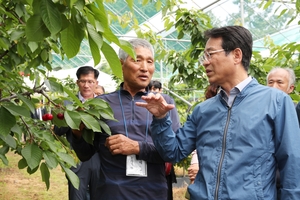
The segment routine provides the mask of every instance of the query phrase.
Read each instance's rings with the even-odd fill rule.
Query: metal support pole
[[[240,4],[241,16],[241,25],[244,26],[244,0],[240,0]]]

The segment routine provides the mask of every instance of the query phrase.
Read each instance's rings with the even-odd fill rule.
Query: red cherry
[[[44,121],[45,121],[49,120],[47,118],[47,114],[44,114],[42,117],[43,122]]]
[[[47,120],[52,120],[53,119],[53,115],[49,113],[45,114],[47,115]]]
[[[42,116],[43,121],[53,120],[51,119],[53,119],[53,115],[49,113],[47,113]]]
[[[62,113],[58,113],[57,116],[58,119],[63,120],[64,118],[64,114]]]

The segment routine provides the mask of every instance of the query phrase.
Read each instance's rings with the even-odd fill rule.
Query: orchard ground
[[[5,166],[0,160],[0,200],[59,200],[68,200],[68,192],[67,181],[64,174],[59,167],[50,171],[50,189],[47,191],[45,183],[42,180],[41,175],[39,170],[35,173],[31,175],[27,173],[26,169],[18,169],[18,161],[20,160],[20,156],[11,152],[6,155],[9,161],[9,165]],[[181,187],[173,187],[173,192],[174,200],[185,200],[184,196],[186,191],[186,186]],[[180,176],[183,174],[183,170],[176,168],[175,170],[177,175]]]

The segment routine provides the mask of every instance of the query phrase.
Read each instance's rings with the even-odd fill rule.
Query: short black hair
[[[151,80],[148,86],[150,90],[153,86],[153,88],[158,89],[160,90],[162,87],[162,85],[160,81],[156,80]]]
[[[98,79],[99,73],[99,71],[93,67],[89,66],[81,66],[83,67],[79,67],[76,73],[77,79],[80,79],[81,74],[82,75],[86,75],[92,73],[94,74],[94,78],[97,79]]]
[[[241,26],[224,26],[226,27],[217,28],[213,28],[209,30],[207,30],[204,34],[207,39],[212,38],[217,38],[221,37],[223,41],[222,42],[222,47],[225,51],[227,55],[233,50],[237,48],[241,49],[243,55],[242,60],[242,66],[243,64],[245,70],[248,71],[249,66],[252,55],[252,50],[253,42],[252,35],[249,30]]]

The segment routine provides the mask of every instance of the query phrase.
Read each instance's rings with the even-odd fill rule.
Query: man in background
[[[163,91],[161,82],[157,80],[151,80],[151,82],[149,84],[149,90],[152,92],[158,92],[162,93]]]
[[[269,87],[273,87],[278,89],[288,94],[292,93],[295,87],[295,75],[294,70],[289,68],[285,68],[275,67],[267,74],[267,84]]]
[[[97,95],[98,96],[104,94],[105,92],[105,90],[103,86],[101,85],[97,85],[95,89],[95,93],[94,91],[95,95]]]
[[[290,94],[294,91],[296,79],[296,77],[293,69],[289,68],[285,68],[275,67],[268,73],[267,78],[267,84],[268,86],[276,88],[284,92],[289,95]],[[294,106],[295,105],[298,118],[299,125],[300,127],[300,101],[298,104],[294,102]]]
[[[294,70],[289,68],[285,68],[275,67],[267,74],[267,84],[269,87],[273,87],[278,89],[284,92],[289,95],[291,93],[292,93],[295,87],[295,75]],[[277,170],[276,173],[276,180],[277,194],[277,200],[280,200],[280,177],[279,170]],[[299,110],[296,109],[298,117],[299,120]],[[297,105],[294,102],[295,106]],[[300,125],[300,122],[298,119],[299,123]]]
[[[80,163],[75,167],[71,167],[71,169],[78,177],[80,181],[79,189],[74,188],[74,187],[68,179],[69,200],[99,200],[99,192],[98,187],[99,183],[100,161],[99,157],[96,152],[96,154],[86,161]],[[85,66],[78,68],[76,73],[77,79],[76,83],[79,89],[77,96],[79,100],[83,102],[89,99],[96,97],[95,91],[98,84],[97,79],[99,75],[99,71],[94,68],[90,66]],[[60,136],[66,134],[67,139],[72,147],[72,131],[70,127],[61,127],[59,128],[55,126],[54,129],[55,134],[60,135]],[[69,104],[72,102],[68,102],[65,104]]]

